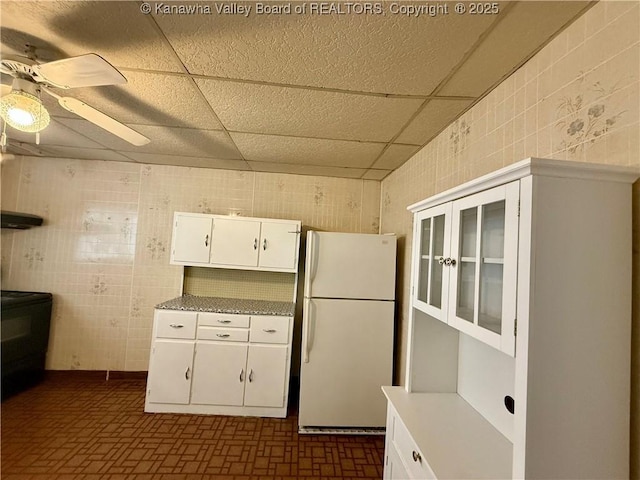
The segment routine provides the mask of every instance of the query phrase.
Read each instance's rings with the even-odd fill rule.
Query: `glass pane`
[[[443,257],[444,249],[444,230],[445,218],[443,214],[433,219],[434,226],[433,239],[433,258],[431,264],[431,281],[430,304],[438,308],[441,308],[442,293],[442,281],[443,267],[438,260]]]
[[[488,204],[483,206],[482,219],[482,258],[480,280],[479,317],[478,322],[479,326],[499,334],[501,333],[503,276],[504,242],[505,207],[505,200]]]
[[[472,262],[462,261],[459,265],[460,268],[458,277],[457,304],[456,315],[460,318],[472,322],[474,321],[474,299],[475,271],[476,263]]]
[[[499,259],[504,258],[504,236],[505,214],[505,200],[489,204],[483,206],[482,227],[482,258]]]
[[[477,220],[477,208],[473,208],[461,211],[460,240],[461,245],[460,250],[461,257],[476,257]]]
[[[430,248],[431,228],[431,218],[428,218],[421,221],[421,255],[429,255]]]
[[[426,303],[427,301],[428,282],[429,260],[428,258],[420,258],[419,268],[418,289],[417,296],[418,300]]]
[[[499,334],[501,333],[502,310],[503,274],[503,264],[499,263],[483,263],[481,266],[481,275],[478,325]]]
[[[417,297],[420,301],[427,302],[427,296],[429,280],[428,276],[429,270],[430,256],[431,220],[430,218],[421,221],[420,237],[420,254],[421,256],[419,265],[418,280],[418,288]]]

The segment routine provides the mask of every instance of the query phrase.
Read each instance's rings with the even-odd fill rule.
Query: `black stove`
[[[0,295],[1,304],[0,331],[0,347],[2,390],[1,394],[3,399],[34,384],[43,376],[49,337],[50,323],[52,307],[52,294],[43,292],[32,292],[1,290]]]
[[[38,292],[15,291],[9,290],[0,290],[0,303],[3,309],[6,307],[10,307],[50,301],[52,298],[52,293]]]

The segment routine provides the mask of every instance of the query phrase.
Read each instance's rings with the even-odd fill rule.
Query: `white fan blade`
[[[127,83],[126,79],[119,71],[103,58],[93,53],[42,64],[34,65],[33,68],[39,78],[48,84],[61,88],[67,89],[72,88],[120,84]]]
[[[111,133],[136,146],[142,146],[151,143],[149,139],[123,124],[79,100],[71,97],[57,97],[60,105],[67,110],[89,121]]]

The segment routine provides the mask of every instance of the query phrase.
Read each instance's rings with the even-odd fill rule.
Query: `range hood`
[[[42,217],[30,214],[7,211],[0,211],[1,224],[1,228],[24,229],[42,225],[43,221]]]

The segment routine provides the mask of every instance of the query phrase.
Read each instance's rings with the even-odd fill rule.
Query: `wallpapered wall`
[[[410,204],[504,166],[531,156],[640,167],[640,2],[607,1],[598,3],[480,102],[458,119],[399,169],[383,180],[381,194],[381,226],[383,231],[394,231],[400,236],[398,347],[397,380],[404,384],[407,327],[409,308],[410,254],[412,218],[405,208]],[[640,357],[640,181],[634,185],[634,287],[632,412],[636,412],[632,420],[633,478],[640,478]]]
[[[380,184],[376,181],[174,167],[84,160],[47,159],[36,157],[19,157],[2,163],[2,209],[40,214],[47,220],[44,226],[24,231],[2,230],[2,288],[7,289],[49,291],[54,293],[54,307],[47,369],[115,370],[147,371],[154,305],[180,294],[182,268],[168,265],[173,211],[227,214],[232,212],[247,216],[301,220],[305,228],[353,232],[378,233]]]

